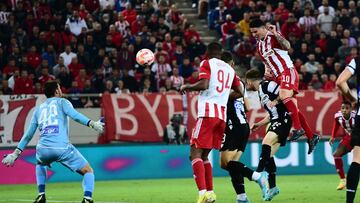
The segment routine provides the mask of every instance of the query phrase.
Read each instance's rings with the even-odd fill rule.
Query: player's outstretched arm
[[[342,73],[341,73],[336,81],[336,84],[337,86],[340,90],[346,99],[348,99],[350,102],[355,103],[357,101],[355,96],[352,93],[347,83],[347,79],[348,81],[352,76],[352,74],[350,70],[346,68],[347,69],[344,69]]]
[[[267,116],[260,121],[256,123],[253,124],[251,128],[252,131],[255,131],[260,127],[269,123],[270,121],[270,115],[268,114]]]
[[[74,109],[71,103],[66,99],[62,99],[62,107],[66,115],[67,115],[75,121],[84,125],[88,126],[92,128],[100,133],[103,133],[104,128],[104,124],[101,120],[97,121],[94,121],[90,119],[84,115]]]
[[[183,94],[187,92],[188,91],[200,91],[208,89],[209,85],[209,80],[204,78],[205,79],[201,79],[197,82],[193,84],[185,84],[181,86],[180,91]]]
[[[37,124],[35,116],[35,112],[34,114],[29,127],[23,136],[19,143],[17,147],[13,152],[13,153],[5,155],[2,161],[3,164],[7,166],[13,166],[16,160],[20,155],[27,145],[30,142],[34,135],[37,128]]]

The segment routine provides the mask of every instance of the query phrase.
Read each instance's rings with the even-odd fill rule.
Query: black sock
[[[262,146],[262,152],[261,152],[259,164],[256,170],[258,172],[262,172],[264,169],[266,165],[270,158],[271,150],[271,146],[265,144],[263,145]]]
[[[360,168],[360,164],[355,162],[352,162],[348,171],[347,176],[346,182],[347,186],[347,190],[346,201],[348,203],[353,203],[354,201],[355,196],[357,187],[359,182]]]
[[[272,188],[276,186],[276,165],[273,157],[272,156],[265,167],[265,171],[269,173],[268,181],[269,183],[269,188]]]
[[[230,161],[227,165],[227,170],[228,170],[231,177],[235,177],[239,175],[239,174],[243,177],[245,177],[252,181],[252,175],[254,171],[246,166],[242,163],[237,161]]]
[[[236,194],[241,194],[245,193],[244,180],[244,178],[241,173],[239,169],[239,167],[242,167],[241,164],[239,161],[240,165],[235,163],[230,163],[231,162],[236,162],[234,161],[230,161],[228,164],[227,168],[226,169],[228,170],[229,174],[231,177],[232,184],[234,189],[236,192]],[[230,168],[229,166],[230,164]]]

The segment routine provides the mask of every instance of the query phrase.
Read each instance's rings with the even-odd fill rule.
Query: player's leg
[[[265,167],[265,171],[267,171],[269,175],[269,176],[268,180],[269,184],[268,198],[264,200],[268,201],[272,200],[275,196],[279,194],[280,190],[279,189],[276,185],[276,173],[277,169],[276,164],[274,158],[274,156],[278,150],[280,146],[280,143],[276,143],[272,145],[271,156],[270,160],[269,161]]]
[[[311,154],[315,148],[318,143],[320,139],[320,136],[318,134],[314,134],[309,125],[305,117],[301,111],[299,109],[298,115],[299,113],[299,117],[301,124],[301,125],[305,131],[305,134],[308,140],[307,141],[309,146],[308,150],[308,154]]]
[[[212,166],[208,158],[208,156],[211,150],[209,149],[204,149],[202,155],[201,159],[203,160],[205,174],[205,178],[206,188],[207,192],[213,192],[213,179],[212,170]]]
[[[256,171],[259,172],[264,171],[265,167],[270,160],[271,154],[271,146],[276,144],[278,141],[278,137],[276,133],[272,131],[268,131],[266,135],[263,140],[262,145],[262,149],[258,166]],[[277,122],[273,123],[270,125],[276,125]],[[270,127],[271,129],[271,126]]]
[[[83,181],[82,183],[84,194],[82,202],[86,203],[90,203],[93,202],[92,197],[95,181],[94,172],[88,162],[76,148],[72,145],[70,145],[63,154],[59,158],[58,162],[59,162],[71,170],[75,172],[77,172],[83,176]]]
[[[231,150],[220,151],[220,165],[223,169],[228,171],[231,178],[231,181],[234,189],[237,195],[237,202],[240,203],[244,203],[249,202],[245,190],[244,181],[244,177],[241,173],[237,173],[236,166],[234,167],[228,167],[228,164],[232,165],[233,163],[231,162],[238,162],[243,152],[241,151],[235,150],[229,151]]]
[[[358,187],[360,171],[360,146],[355,146],[353,150],[353,162],[352,162],[348,171],[347,178],[347,195],[346,200],[347,198],[347,203],[353,203],[354,201],[355,196],[357,187]]]
[[[346,183],[345,174],[344,170],[342,157],[346,154],[348,153],[348,151],[345,146],[340,143],[337,148],[333,154],[336,170],[340,178],[340,181],[338,187],[337,185],[337,190],[341,190],[345,188],[346,187]]]
[[[347,198],[347,203],[353,203],[355,198],[356,190],[358,186],[360,173],[360,128],[359,124],[360,120],[359,121],[358,115],[355,119],[355,126],[352,132],[351,137],[351,146],[354,146],[353,151],[353,159],[349,169],[348,172],[346,180],[347,188],[347,193],[346,200]]]
[[[202,196],[204,196],[206,192],[206,188],[205,171],[204,164],[202,159],[203,149],[197,149],[195,145],[191,145],[190,152],[190,158],[192,166],[193,174],[199,193],[199,197]]]
[[[38,195],[35,200],[34,203],[45,203],[46,201],[45,188],[46,184],[47,172],[47,165],[49,165],[54,161],[56,160],[59,153],[59,151],[57,150],[53,150],[46,148],[37,147],[36,152],[36,158],[37,162],[36,167],[36,178],[38,189]]]
[[[95,181],[94,174],[93,170],[89,164],[87,163],[84,167],[77,171],[79,174],[83,175],[83,181],[82,183],[84,194],[83,202],[92,202],[92,195],[94,188]]]
[[[37,164],[36,167],[36,178],[38,189],[38,195],[34,202],[35,203],[44,203],[46,202],[45,191],[45,186],[47,175],[47,167],[39,164]]]

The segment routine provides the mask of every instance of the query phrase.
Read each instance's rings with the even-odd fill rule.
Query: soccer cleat
[[[266,199],[263,200],[267,201],[271,201],[275,196],[279,194],[280,191],[278,187],[276,187],[276,186],[268,190],[268,195]]]
[[[287,140],[291,141],[295,141],[305,134],[305,131],[303,129],[297,130],[294,129],[292,132],[292,136]]]
[[[261,176],[260,177],[256,182],[258,183],[260,187],[262,192],[262,196],[264,199],[268,197],[267,193],[269,189],[268,182],[268,173],[266,172],[260,172]]]
[[[83,198],[82,203],[93,203],[95,202],[91,199]]]
[[[209,203],[214,203],[216,200],[216,194],[213,192],[206,192],[205,197],[206,197],[206,201],[204,202]]]
[[[198,203],[206,203],[206,198],[207,198],[206,194],[208,193],[206,193],[202,195],[199,195],[197,202]]]
[[[46,199],[45,194],[40,194],[42,195],[38,195],[34,202],[35,203],[46,203]]]
[[[249,199],[247,198],[244,200],[239,200],[237,199],[236,203],[250,203]]]
[[[339,190],[344,190],[342,189],[346,188],[346,179],[341,179],[339,183],[339,184],[336,189]]]
[[[310,140],[308,142],[309,145],[308,154],[311,154],[316,147],[316,146],[318,143],[320,139],[320,136],[316,134],[313,134],[313,138]]]

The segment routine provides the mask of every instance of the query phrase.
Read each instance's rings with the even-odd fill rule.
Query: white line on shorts
[[[24,199],[8,199],[6,200],[0,200],[0,202],[9,202],[13,203],[18,202],[31,202],[34,200]],[[47,200],[48,203],[52,203],[50,202],[57,203],[76,203],[79,201],[69,201],[53,200]],[[98,203],[126,203],[128,202],[123,202],[111,201],[107,202],[103,201],[95,201]]]

